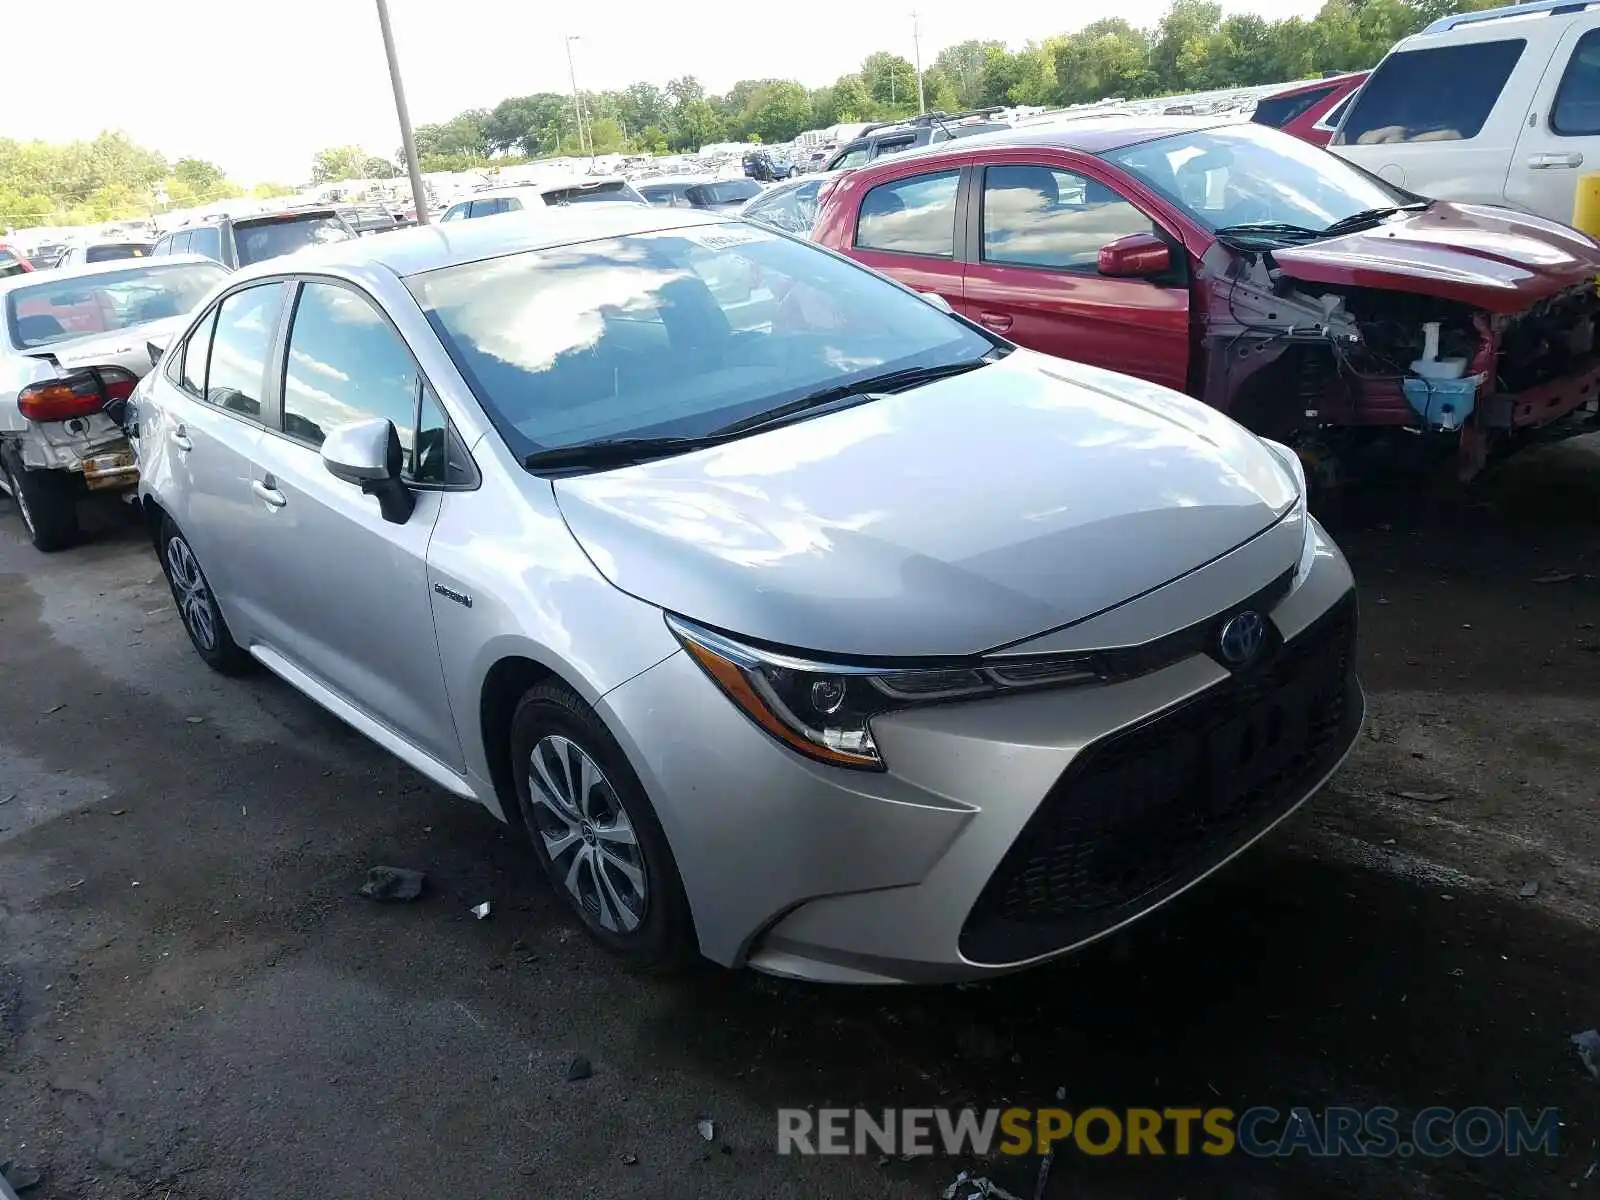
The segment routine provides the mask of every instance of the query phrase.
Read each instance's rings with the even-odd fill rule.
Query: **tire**
[[[8,444],[0,448],[0,468],[4,469],[11,494],[30,540],[38,551],[49,553],[64,549],[76,543],[80,537],[77,507],[78,481],[68,473],[59,471],[32,471],[25,469],[15,445]]]
[[[195,650],[206,664],[223,675],[235,676],[247,673],[255,662],[234,640],[199,563],[187,541],[170,518],[163,518],[157,549],[163,571],[167,577],[180,618]]]
[[[541,684],[528,690],[513,713],[510,734],[511,761],[520,815],[536,856],[557,893],[595,941],[632,964],[649,969],[677,969],[692,963],[697,955],[691,916],[670,847],[645,792],[614,738],[583,700],[562,684]],[[587,789],[572,784],[587,777],[591,782]]]

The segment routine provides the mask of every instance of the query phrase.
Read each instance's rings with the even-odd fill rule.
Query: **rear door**
[[[263,610],[264,640],[298,668],[438,760],[460,770],[463,757],[446,696],[434,628],[425,557],[446,484],[440,451],[447,442],[443,415],[403,339],[369,297],[343,282],[311,279],[302,283],[287,334],[279,416],[257,446],[253,496],[262,521],[250,548]],[[377,499],[328,473],[319,450],[327,435],[344,424],[382,417],[393,422],[404,448],[404,474],[416,497],[415,511],[403,525],[384,520]]]
[[[155,489],[193,548],[239,645],[248,647],[258,631],[260,611],[249,585],[256,570],[248,549],[258,540],[261,522],[250,491],[255,447],[262,434],[261,418],[267,385],[267,366],[281,316],[284,284],[275,281],[233,290],[216,303],[175,352],[165,357],[155,423],[147,427],[141,414],[141,468],[151,459]]]
[[[964,289],[967,315],[988,328],[1039,352],[1135,375],[1181,391],[1187,386],[1189,361],[1189,299],[1185,253],[1180,238],[1110,182],[1114,176],[1101,164],[1059,152],[1019,149],[987,152],[972,170]],[[1174,264],[1171,273],[1152,279],[1109,278],[1098,272],[1101,247],[1133,234],[1153,234],[1169,244]]]
[[[1507,172],[1522,126],[1528,115],[1527,102],[1544,70],[1548,55],[1518,32],[1516,21],[1492,21],[1449,33],[1449,42],[1403,46],[1385,58],[1357,95],[1329,149],[1394,184],[1431,198],[1481,203],[1500,203],[1504,200]]]
[[[957,214],[964,167],[958,163],[914,171],[879,183],[860,194],[846,251],[850,256],[916,290],[941,295],[958,313],[967,311],[959,240],[965,233]]]
[[[1600,13],[1587,12],[1570,19],[1536,91],[1520,135],[1507,178],[1505,196],[1508,204],[1564,222],[1572,221],[1576,184],[1580,173],[1600,168]]]

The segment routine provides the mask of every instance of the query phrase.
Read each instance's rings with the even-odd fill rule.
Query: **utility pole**
[[[576,82],[574,62],[572,52],[572,42],[580,39],[580,35],[567,35],[565,39],[567,56],[569,65],[569,77],[573,93],[574,109],[578,127],[580,152],[588,152],[591,147],[585,132],[585,116],[581,96]]]
[[[386,0],[376,0],[379,19],[390,74],[401,135],[413,196],[417,224],[424,225],[428,223],[427,198],[421,175],[407,103],[405,97]]]
[[[917,81],[917,97],[919,114],[926,112],[926,107],[924,95],[923,76],[920,59],[920,40],[917,13],[913,10],[911,14],[913,25],[914,56]]]

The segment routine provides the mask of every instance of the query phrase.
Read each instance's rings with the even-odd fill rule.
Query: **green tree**
[[[314,156],[310,181],[315,184],[362,178],[369,156],[357,146],[347,146],[324,149]]]
[[[749,114],[748,129],[764,142],[788,142],[810,125],[812,118],[812,106],[805,88],[798,83],[790,81],[777,81],[763,86],[752,96],[748,110]]]
[[[961,106],[955,83],[950,75],[943,69],[936,65],[923,71],[923,88],[926,107],[929,111],[950,112],[958,110]]]
[[[723,122],[707,99],[699,98],[678,106],[672,121],[670,142],[673,148],[683,150],[697,150],[702,146],[721,141],[725,136]]]
[[[198,194],[209,194],[220,191],[225,182],[225,175],[221,168],[206,160],[191,158],[180,158],[173,164],[171,175],[181,180]]]
[[[903,57],[880,51],[868,56],[862,63],[860,76],[873,100],[896,109],[914,109],[916,102],[916,75],[914,66]]]
[[[946,48],[939,53],[933,65],[949,77],[955,89],[958,104],[963,109],[977,108],[983,101],[983,77],[991,49],[1005,50],[1004,44],[997,41],[969,40]]]

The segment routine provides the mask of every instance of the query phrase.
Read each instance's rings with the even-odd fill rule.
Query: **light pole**
[[[580,35],[567,35],[565,39],[569,70],[569,77],[572,89],[575,114],[577,122],[581,152],[587,152],[590,147],[585,131],[585,116],[581,98],[576,82],[574,62],[572,52],[572,42],[580,40]]]
[[[376,0],[379,19],[394,95],[402,142],[412,189],[417,224],[424,225],[428,223],[426,194],[421,175],[409,113],[404,93],[386,0]]]
[[[923,84],[923,75],[920,63],[920,42],[917,15],[914,9],[911,14],[913,23],[913,34],[915,66],[917,79],[918,114],[926,112]]]

